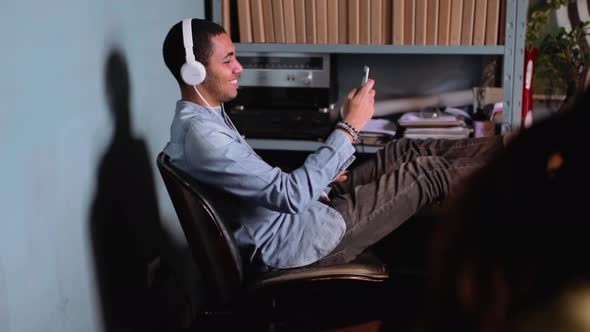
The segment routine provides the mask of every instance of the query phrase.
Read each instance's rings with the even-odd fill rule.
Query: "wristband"
[[[348,123],[344,121],[340,121],[336,124],[336,128],[339,128],[344,130],[349,133],[352,137],[353,139],[353,143],[358,141],[359,139],[359,132],[353,127]]]

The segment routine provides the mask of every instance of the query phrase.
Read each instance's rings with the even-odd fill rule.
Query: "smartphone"
[[[365,85],[367,83],[369,75],[369,67],[365,65],[363,70],[362,85]]]

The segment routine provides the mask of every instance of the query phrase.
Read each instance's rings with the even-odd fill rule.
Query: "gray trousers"
[[[349,172],[347,180],[333,185],[330,194],[331,204],[344,218],[347,228],[342,240],[332,252],[312,265],[328,265],[351,262],[366,249],[392,232],[422,208],[446,196],[452,186],[471,173],[485,165],[489,158],[503,147],[503,141],[501,135],[483,138],[454,140],[418,140],[402,139],[389,143],[374,156]]]

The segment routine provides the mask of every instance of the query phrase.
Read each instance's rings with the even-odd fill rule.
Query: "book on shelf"
[[[450,24],[451,16],[451,0],[440,0],[439,3],[438,31],[438,45],[449,45]]]
[[[306,33],[306,42],[309,44],[317,44],[317,29],[316,6],[316,0],[305,0],[305,17],[306,23],[305,21]]]
[[[383,26],[382,32],[383,44],[393,44],[392,35],[392,15],[393,17],[392,8],[392,0],[383,0],[382,7],[382,28]]]
[[[404,32],[403,45],[413,45],[415,40],[415,0],[404,0]]]
[[[497,44],[501,45],[505,44],[505,27],[506,13],[506,9],[507,3],[506,5],[506,0],[501,0],[500,3],[499,23],[498,42]]]
[[[250,0],[251,6],[252,23],[253,41],[256,43],[266,43],[265,33],[264,20],[263,15],[262,0]]]
[[[500,0],[487,0],[486,24],[485,45],[498,45],[498,40],[500,7]]]
[[[414,45],[425,45],[427,36],[427,17],[428,19],[427,7],[428,5],[427,0],[415,0],[415,34]]]
[[[475,0],[463,0],[463,12],[462,16],[461,39],[461,45],[473,45],[473,36],[475,12]]]
[[[359,3],[359,13],[358,11],[359,19],[359,44],[369,44],[371,36],[370,37],[371,31],[371,20],[375,18],[370,17],[371,11],[371,2],[368,0],[360,0]]]
[[[231,11],[230,4],[230,0],[223,0],[221,5],[222,13],[222,26],[231,39],[231,14],[230,16]]]
[[[317,44],[327,44],[328,40],[328,17],[327,4],[327,0],[316,0],[316,28]]]
[[[348,44],[348,2],[346,1],[338,0],[338,42],[341,44]]]
[[[285,24],[284,19],[283,2],[280,0],[275,0],[272,5],[273,21],[274,30],[275,34],[275,43],[285,43],[286,39],[285,38]]]
[[[449,45],[453,45],[456,46],[461,44],[461,32],[463,12],[463,0],[452,0],[451,3],[450,31],[449,34]]]
[[[392,8],[392,37],[394,45],[404,45],[404,32],[405,24],[404,20],[405,10],[404,8],[405,4],[405,0],[399,0],[393,1]]]
[[[485,32],[487,12],[487,0],[475,0],[474,26],[473,31],[473,45],[485,45]]]
[[[328,38],[327,42],[330,44],[338,44],[339,40],[339,0],[327,0],[327,28]]]
[[[238,13],[239,13],[238,17],[239,37],[241,43],[249,43],[253,41],[252,34],[252,28],[250,8],[250,0],[237,0]]]
[[[273,0],[262,0],[263,8],[263,23],[266,43],[275,43],[275,33],[273,15],[273,11],[272,7],[273,3]]]
[[[295,43],[296,41],[295,13],[294,4],[294,0],[283,0],[284,25],[285,23],[285,39],[286,43]]]
[[[370,34],[369,43],[375,45],[383,44],[383,0],[370,0]]]
[[[360,4],[360,0],[347,0],[348,8],[348,44],[359,44],[359,33],[360,25],[359,18]]]
[[[294,0],[294,8],[295,14],[294,12],[295,24],[295,42],[302,44],[306,43],[306,23],[305,2],[302,0]]]
[[[436,45],[438,42],[438,32],[439,26],[438,28],[439,14],[439,0],[430,0],[427,4],[427,14],[426,25],[427,23],[426,32],[426,45]]]

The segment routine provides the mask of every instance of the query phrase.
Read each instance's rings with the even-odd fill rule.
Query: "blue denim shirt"
[[[302,166],[288,173],[263,161],[228,122],[220,107],[210,109],[187,101],[178,101],[174,118],[171,127],[171,138],[164,151],[171,159],[172,163],[201,182],[222,190],[224,197],[214,197],[213,204],[222,217],[229,221],[237,243],[243,256],[251,262],[258,256],[266,266],[277,268],[288,268],[302,266],[315,262],[332,251],[342,238],[346,227],[342,216],[334,209],[318,201],[325,188],[353,162],[354,149],[347,136],[339,130],[335,130],[320,148],[308,156]]]

